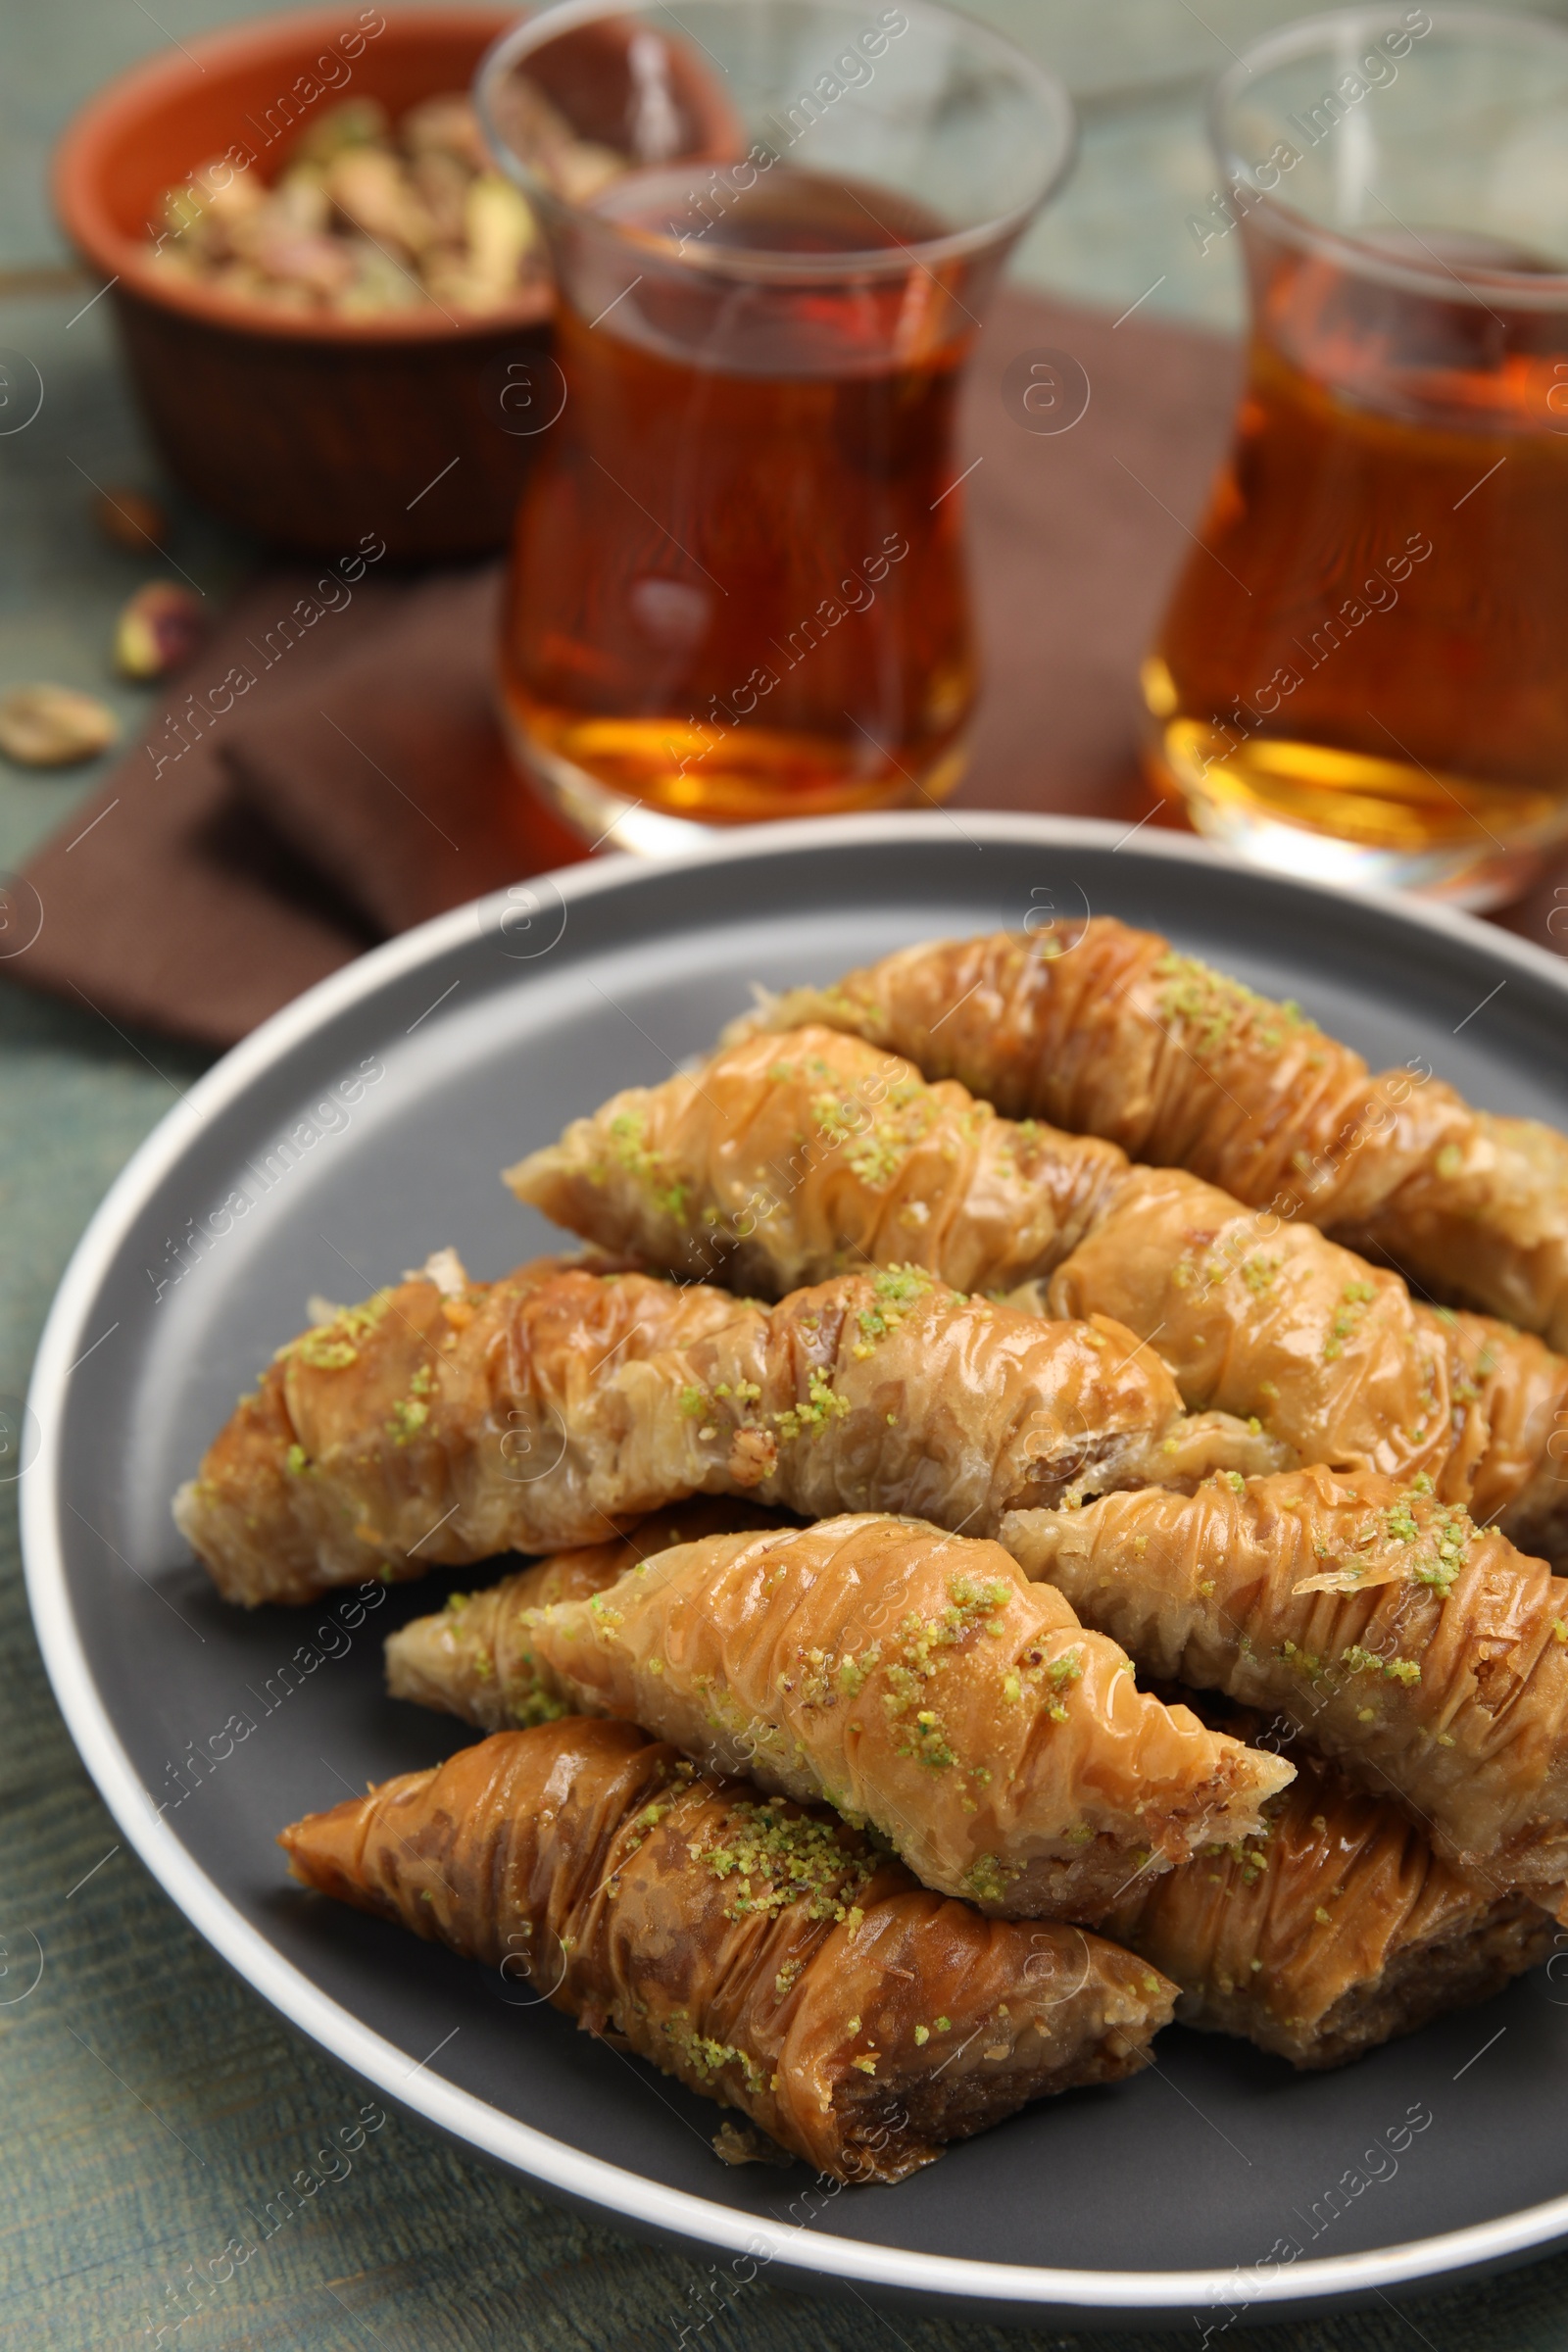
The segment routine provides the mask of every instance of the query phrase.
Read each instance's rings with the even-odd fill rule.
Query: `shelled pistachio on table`
[[[288,310],[353,318],[434,304],[448,312],[493,313],[547,285],[548,265],[533,214],[520,192],[495,170],[467,97],[452,92],[421,101],[393,123],[378,100],[359,97],[339,103],[303,133],[270,185],[252,170],[210,162],[166,194],[153,251],[160,268],[230,294]],[[525,103],[529,154],[550,183],[579,202],[625,169],[624,158],[574,139],[563,118],[536,92]]]

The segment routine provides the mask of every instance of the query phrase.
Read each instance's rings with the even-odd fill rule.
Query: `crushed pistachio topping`
[[[820,1140],[832,1151],[838,1152],[853,1174],[868,1185],[881,1186],[892,1184],[916,1147],[929,1135],[941,1116],[940,1101],[916,1078],[897,1084],[872,1112],[863,1099],[823,1090],[812,1097],[808,1107]],[[813,1076],[833,1078],[827,1062],[814,1059],[809,1066]]]
[[[805,1902],[809,1918],[854,1922],[855,1897],[862,1892],[876,1869],[875,1858],[857,1853],[834,1825],[792,1811],[777,1800],[736,1803],[726,1815],[721,1841],[690,1848],[716,1879],[735,1882],[728,1915],[733,1918],[752,1913],[775,1914],[793,1902]]]
[[[852,1411],[850,1400],[835,1392],[826,1374],[819,1368],[812,1367],[808,1376],[808,1399],[771,1416],[784,1442],[793,1442],[805,1433],[817,1434]]]
[[[518,1729],[534,1728],[562,1718],[573,1711],[570,1702],[548,1691],[536,1683],[531,1689],[518,1692],[509,1698],[508,1720]]]
[[[1375,1285],[1367,1282],[1353,1280],[1345,1286],[1322,1349],[1325,1360],[1336,1360],[1343,1353],[1344,1344],[1352,1335],[1377,1296]]]
[[[931,1276],[915,1266],[905,1264],[882,1269],[872,1279],[873,1303],[861,1309],[858,1317],[858,1324],[868,1353],[874,1344],[902,1327],[906,1309],[927,1296],[935,1286]]]
[[[1200,1060],[1214,1060],[1241,1036],[1248,1036],[1263,1052],[1278,1052],[1287,1034],[1315,1031],[1315,1026],[1293,1000],[1275,1004],[1240,982],[1222,975],[1200,960],[1170,952],[1152,966],[1154,978],[1165,983],[1158,997],[1159,1009],[1166,1021],[1182,1023],[1189,1032],[1188,1045]]]
[[[332,1319],[316,1326],[277,1351],[279,1360],[291,1356],[315,1370],[341,1370],[358,1361],[360,1346],[385,1315],[393,1295],[389,1289],[383,1289],[362,1303],[341,1309]]]
[[[899,1745],[899,1754],[911,1757],[932,1770],[945,1768],[957,1762],[957,1756],[948,1740],[942,1718],[934,1710],[922,1709],[906,1729],[906,1736]]]
[[[609,1122],[610,1152],[620,1168],[644,1188],[655,1207],[675,1220],[682,1220],[687,1212],[688,1187],[676,1179],[662,1155],[646,1143],[646,1113],[623,1109]],[[593,1180],[605,1181],[601,1170]]]
[[[947,1605],[935,1616],[923,1619],[915,1612],[907,1613],[896,1631],[897,1651],[884,1662],[881,1644],[873,1644],[857,1659],[845,1659],[837,1670],[840,1689],[853,1696],[875,1667],[881,1664],[885,1686],[880,1701],[891,1721],[903,1725],[897,1752],[937,1770],[959,1762],[937,1710],[923,1702],[930,1694],[927,1689],[954,1648],[983,1635],[994,1639],[1004,1633],[1004,1619],[1000,1615],[1014,1590],[1005,1580],[979,1581],[962,1574],[949,1581]]]
[[[707,2082],[730,2066],[740,2067],[748,2091],[755,2096],[765,2087],[766,2078],[753,2057],[742,2048],[698,2034],[683,2010],[663,2022],[662,2031],[676,2045],[691,2071]]]
[[[1386,1508],[1372,1513],[1362,1522],[1352,1542],[1336,1554],[1324,1539],[1316,1546],[1322,1577],[1334,1579],[1332,1589],[1353,1591],[1366,1579],[1379,1583],[1391,1581],[1388,1568],[1377,1556],[1381,1546],[1408,1547],[1413,1555],[1396,1572],[1429,1588],[1446,1599],[1465,1563],[1478,1530],[1463,1506],[1434,1506],[1419,1514],[1413,1506],[1418,1501],[1429,1503],[1432,1490],[1431,1478],[1423,1474]]]
[[[839,1690],[844,1696],[853,1698],[858,1694],[869,1675],[881,1661],[882,1651],[880,1642],[874,1642],[857,1656],[847,1655],[839,1662],[836,1672]]]
[[[397,1446],[406,1446],[417,1433],[429,1418],[429,1407],[422,1397],[412,1396],[395,1400],[385,1426]]]
[[[1338,1662],[1349,1672],[1381,1674],[1387,1679],[1409,1685],[1421,1681],[1421,1668],[1417,1662],[1396,1658],[1387,1660],[1358,1644],[1352,1643],[1342,1652]]]
[[[1417,1581],[1426,1584],[1446,1597],[1464,1565],[1471,1543],[1477,1532],[1467,1512],[1457,1505],[1449,1510],[1434,1512],[1432,1525],[1437,1546],[1437,1560],[1417,1561],[1411,1571]]]
[[[977,1901],[998,1901],[1004,1898],[1011,1883],[1019,1874],[1020,1866],[1005,1866],[996,1854],[984,1853],[964,1873],[961,1883],[965,1893]]]

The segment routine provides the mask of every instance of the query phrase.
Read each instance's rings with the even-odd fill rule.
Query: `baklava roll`
[[[536,1677],[567,1710],[632,1720],[717,1772],[746,1772],[762,1789],[806,1802],[823,1799],[884,1838],[925,1885],[1003,1916],[1047,1916],[1094,1923],[1141,1873],[1170,1870],[1205,1842],[1231,1842],[1258,1827],[1260,1803],[1292,1778],[1292,1765],[1208,1731],[1191,1711],[1137,1691],[1126,1652],[1082,1626],[1057,1591],[1029,1581],[1003,1548],[888,1516],[850,1516],[804,1529],[713,1536],[663,1551],[590,1597],[559,1601],[532,1612],[528,1632]],[[438,1678],[442,1619],[404,1629],[387,1643],[390,1687]]]
[[[986,1920],[971,1907],[919,1888],[904,1868],[838,1820],[711,1777],[627,1724],[571,1720],[489,1738],[430,1771],[410,1774],[288,1828],[279,1838],[300,1881],[491,1966],[702,2094],[740,2111],[791,2153],[841,2181],[895,2181],[1039,2096],[1136,2073],[1171,2008],[1173,1990],[1150,1965],[1079,1929]]]
[[[431,1566],[464,1564],[511,1548],[541,1551],[611,1538],[651,1509],[691,1490],[679,1485],[624,1494],[588,1429],[597,1390],[638,1357],[725,1325],[738,1311],[728,1296],[575,1261],[540,1258],[493,1285],[469,1282],[449,1250],[431,1259],[429,1269],[337,1313],[281,1348],[173,1500],[175,1521],[227,1599],[302,1601],[336,1584],[419,1575]]]
[[[1112,1322],[1055,1323],[961,1298],[914,1272],[841,1278],[768,1307],[712,1290],[545,1260],[491,1286],[466,1284],[453,1296],[425,1277],[408,1281],[283,1348],[175,1500],[176,1521],[227,1598],[302,1600],[334,1584],[405,1577],[508,1551],[546,1552],[613,1536],[646,1513],[696,1494],[735,1495],[817,1517],[848,1509],[892,1509],[991,1535],[1003,1511],[1154,1478],[1194,1485],[1212,1468],[1272,1469],[1282,1453],[1267,1438],[1221,1414],[1189,1416],[1160,1361]]]
[[[1372,1075],[1362,1057],[1327,1036],[1293,1003],[1275,1003],[1176,950],[1163,938],[1102,915],[1077,923],[910,947],[825,989],[796,989],[732,1027],[731,1035],[823,1022],[906,1056],[931,1079],[956,1078],[1013,1117],[1036,1116],[1117,1143],[1135,1159],[1188,1168],[1249,1204],[1303,1217],[1398,1266],[1443,1297],[1494,1313],[1568,1351],[1568,1138],[1539,1121],[1481,1112],[1418,1063]]]
[[[1439,1859],[1399,1806],[1353,1789],[1338,1773],[1292,1746],[1297,1781],[1268,1803],[1259,1835],[1209,1849],[1175,1872],[1139,1882],[1100,1925],[1181,1985],[1176,2019],[1198,2029],[1245,2037],[1303,2070],[1334,2068],[1446,2012],[1489,1999],[1510,1980],[1547,1958],[1555,1932],[1549,1915],[1526,1893],[1491,1891]],[[1249,1740],[1256,1727],[1238,1714],[1228,1727]]]
[[[1295,1461],[1434,1479],[1440,1494],[1555,1546],[1568,1503],[1568,1469],[1547,1450],[1568,1411],[1568,1360],[1496,1323],[1414,1303],[1402,1279],[1353,1255],[1304,1221],[1250,1209],[1185,1170],[1131,1166],[1111,1145],[1000,1117],[954,1080],[928,1085],[905,1060],[818,1026],[749,1039],[654,1088],[627,1090],[508,1173],[517,1196],[588,1240],[680,1274],[707,1273],[771,1298],[853,1265],[912,1263],[957,1288],[1002,1294],[1054,1317],[1111,1316],[1158,1348],[1190,1408],[1255,1418]]]
[[[1127,1157],[1111,1144],[1002,1118],[958,1083],[928,1084],[908,1062],[821,1025],[744,1041],[655,1086],[626,1089],[505,1173],[511,1190],[557,1224],[642,1262],[767,1297],[865,1264],[913,1263],[959,1290],[1000,1293],[1053,1272],[1105,1216],[1129,1178]]]
[[[1004,1522],[1002,1538],[1028,1574],[1054,1583],[1084,1622],[1111,1634],[1149,1675],[1223,1691],[1244,1704],[1285,1717],[1315,1751],[1342,1764],[1371,1793],[1396,1795],[1426,1832],[1437,1854],[1494,1894],[1521,1886],[1556,1909],[1568,1881],[1568,1583],[1425,1490],[1368,1476],[1345,1481],[1319,1469],[1257,1480],[1216,1478],[1190,1496],[1112,1496],[1077,1512],[1019,1512]]]

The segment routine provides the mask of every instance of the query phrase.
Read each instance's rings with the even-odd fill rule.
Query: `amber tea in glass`
[[[1361,11],[1294,27],[1256,49],[1220,85],[1215,116],[1231,195],[1210,217],[1216,240],[1229,221],[1246,251],[1252,314],[1249,371],[1233,443],[1144,674],[1152,767],[1203,829],[1268,864],[1339,878],[1427,888],[1475,906],[1498,903],[1523,886],[1540,847],[1568,832],[1568,182],[1544,167],[1568,145],[1568,35],[1533,21],[1468,12]]]
[[[497,144],[505,151],[507,79],[519,74],[623,162],[591,197],[568,206],[517,169],[548,221],[560,291],[556,351],[563,396],[517,516],[501,663],[503,709],[518,762],[589,837],[657,850],[712,824],[877,808],[949,791],[961,771],[977,680],[964,567],[961,462],[955,457],[956,399],[986,297],[1012,241],[1066,166],[1072,114],[1058,88],[985,29],[930,6],[862,9],[834,0],[697,0],[679,11],[606,9],[594,0],[512,34],[481,76]]]

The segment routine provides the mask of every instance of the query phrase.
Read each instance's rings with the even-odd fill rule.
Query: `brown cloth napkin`
[[[490,709],[490,668],[500,572],[489,567],[411,582],[366,578],[354,584],[307,571],[270,571],[239,598],[132,756],[24,867],[44,910],[39,937],[7,970],[29,985],[82,1002],[111,1019],[224,1047],[379,939],[499,884],[582,857],[582,845],[513,783]]]
[[[45,915],[37,941],[7,968],[26,983],[84,1002],[113,1019],[224,1046],[370,943],[489,889],[586,855],[581,845],[512,779],[492,710],[499,567],[396,579],[368,565],[352,581],[334,571],[269,571],[246,592],[170,697],[143,745],[24,868]],[[972,765],[953,805],[1166,820],[1137,769],[1137,670],[1228,432],[1240,362],[1236,346],[1199,330],[1097,315],[1009,291],[989,316],[966,395],[961,453],[986,679]],[[1068,431],[1031,431],[1015,386],[1033,356],[1062,354],[1088,378],[1089,407]],[[1568,903],[1549,876],[1508,920],[1527,935],[1558,947],[1546,924]]]

